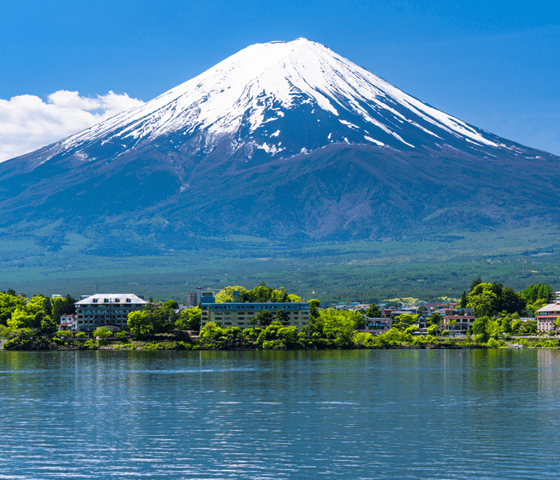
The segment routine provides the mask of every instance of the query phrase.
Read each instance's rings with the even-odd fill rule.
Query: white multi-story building
[[[87,332],[91,332],[101,326],[115,326],[121,329],[128,329],[127,322],[129,313],[142,309],[149,303],[133,294],[97,294],[90,296],[75,303],[76,309],[76,330]]]
[[[553,304],[549,304],[542,308],[537,311],[537,331],[542,331],[547,332],[551,330],[555,329],[555,323],[558,316],[560,316],[560,303],[555,303]]]

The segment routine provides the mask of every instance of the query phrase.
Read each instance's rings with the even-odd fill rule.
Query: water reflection
[[[0,427],[0,478],[110,478],[118,476],[157,478],[311,478],[319,477],[374,478],[546,478],[558,462],[558,397],[560,356],[554,351],[526,351],[480,350],[468,351],[376,350],[368,351],[304,352],[52,352],[42,353],[0,352],[0,398],[3,406]]]

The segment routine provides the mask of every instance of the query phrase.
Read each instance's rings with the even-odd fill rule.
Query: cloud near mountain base
[[[38,96],[30,95],[22,95],[13,97],[9,100],[0,100],[0,162],[19,156],[55,142],[89,127],[123,111],[144,104],[141,100],[132,98],[125,94],[116,94],[110,90],[106,95],[99,95],[94,98],[80,96],[78,92],[61,90],[49,95],[45,101]]]

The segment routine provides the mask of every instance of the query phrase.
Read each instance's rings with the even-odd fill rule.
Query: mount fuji
[[[110,254],[120,251],[163,251],[213,243],[234,234],[301,242],[307,241],[398,238],[433,231],[479,230],[524,225],[537,220],[554,226],[560,218],[560,193],[557,187],[560,176],[560,157],[517,144],[481,130],[416,99],[322,45],[303,39],[288,42],[274,42],[250,46],[196,77],[150,101],[45,148],[0,164],[0,225],[4,235],[33,237],[36,242],[56,251],[68,244],[71,234],[84,237],[90,250]]]

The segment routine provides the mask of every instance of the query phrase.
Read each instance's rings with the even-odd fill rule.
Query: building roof
[[[556,312],[560,311],[560,303],[556,303],[554,304],[549,304],[538,310],[537,313]]]
[[[118,303],[142,305],[148,304],[148,302],[131,293],[124,294],[98,294],[92,295],[86,298],[75,303],[75,305],[110,304]]]

